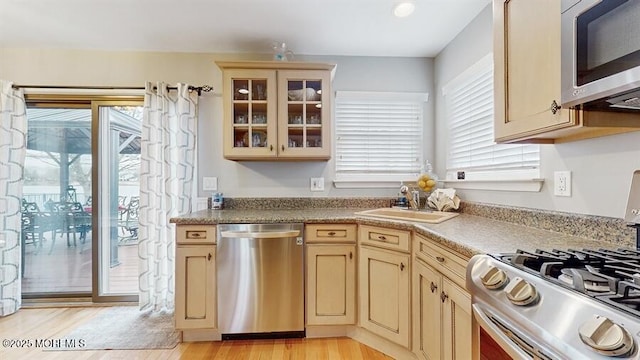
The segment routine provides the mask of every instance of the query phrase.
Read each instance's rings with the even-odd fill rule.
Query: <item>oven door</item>
[[[564,359],[556,353],[542,342],[535,339],[518,328],[508,320],[486,306],[480,303],[474,303],[472,306],[474,318],[483,330],[510,356],[514,359],[542,359],[546,360],[559,359]]]
[[[618,0],[565,0],[562,5],[561,26],[562,106],[571,107],[620,94],[640,87],[640,22],[636,19],[640,18],[640,1]]]

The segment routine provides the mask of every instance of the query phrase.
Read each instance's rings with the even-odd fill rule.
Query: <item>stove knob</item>
[[[581,325],[579,329],[579,334],[582,341],[598,353],[608,356],[625,356],[634,350],[634,341],[632,336],[629,331],[604,316],[594,315],[593,317]]]
[[[482,284],[488,289],[492,290],[499,289],[505,285],[508,281],[508,277],[504,271],[494,266],[490,266],[480,277]]]
[[[538,298],[538,294],[534,286],[530,284],[526,281],[519,277],[515,277],[507,286],[504,290],[508,299],[514,304],[520,306],[524,306],[529,305],[536,302]]]

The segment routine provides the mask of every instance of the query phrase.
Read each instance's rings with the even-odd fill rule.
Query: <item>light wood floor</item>
[[[276,359],[307,360],[340,359],[352,360],[367,359],[393,359],[349,338],[329,338],[325,339],[295,339],[181,343],[173,349],[163,350],[46,351],[33,348],[23,349],[0,347],[0,360],[35,359],[39,360],[58,359],[141,359],[149,360],[158,359],[242,359],[269,360]],[[103,311],[103,307],[90,307],[86,308],[62,308],[22,309],[15,314],[0,319],[0,340],[11,339],[33,340],[40,339],[62,339],[77,327]]]

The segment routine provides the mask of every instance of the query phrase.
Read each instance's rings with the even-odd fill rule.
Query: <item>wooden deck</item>
[[[32,244],[27,244],[25,248],[24,275],[22,281],[22,294],[37,293],[90,293],[92,289],[92,256],[91,237],[90,232],[84,244],[78,239],[76,246],[67,246],[66,237],[62,237],[58,234],[52,249],[52,242],[50,233],[45,235],[45,240],[42,247],[38,247]],[[118,247],[118,259],[121,264],[109,268],[109,279],[108,288],[102,288],[109,294],[138,294],[138,264],[137,247],[135,243]]]

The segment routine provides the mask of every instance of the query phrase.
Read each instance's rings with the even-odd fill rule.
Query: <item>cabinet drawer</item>
[[[414,244],[416,257],[417,257],[423,260],[450,279],[463,288],[465,287],[466,272],[466,268],[468,261],[444,247],[437,244],[427,238],[420,235],[416,235]]]
[[[310,224],[305,226],[305,241],[308,243],[316,243],[320,242],[325,243],[355,243],[356,239],[357,224]]]
[[[411,233],[408,231],[398,230],[366,225],[361,225],[359,229],[359,238],[360,244],[365,244],[377,247],[400,251],[409,252]]]
[[[216,244],[216,226],[210,225],[176,225],[176,240],[178,244]]]

